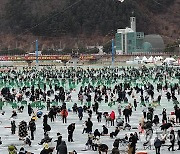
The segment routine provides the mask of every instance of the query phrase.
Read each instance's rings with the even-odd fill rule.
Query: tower
[[[136,17],[130,17],[131,28],[135,33],[136,31]]]

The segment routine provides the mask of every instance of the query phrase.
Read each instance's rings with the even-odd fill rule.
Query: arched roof
[[[151,51],[154,52],[161,52],[165,49],[165,45],[163,40],[161,36],[160,35],[152,34],[150,35],[145,35],[144,42],[145,43],[146,42],[150,43],[152,47]]]

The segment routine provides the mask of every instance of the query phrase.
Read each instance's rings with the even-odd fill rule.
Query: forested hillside
[[[179,34],[179,25],[178,21],[180,12],[179,13],[180,0],[126,0],[122,3],[117,0],[0,0],[0,17],[1,15],[0,21],[1,35],[10,34],[14,35],[25,34],[38,36],[57,37],[67,36],[70,37],[76,37],[81,35],[89,37],[93,35],[99,36],[103,37],[110,33],[115,34],[117,28],[123,28],[129,26],[129,18],[133,13],[137,18],[137,31],[144,31],[146,34],[151,33],[158,33],[167,37],[171,39],[176,39]],[[166,17],[170,17],[169,22]]]

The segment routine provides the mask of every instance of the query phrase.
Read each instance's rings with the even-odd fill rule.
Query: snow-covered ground
[[[50,146],[54,147],[57,144],[53,141],[57,139],[56,133],[59,132],[62,134],[63,140],[65,140],[69,151],[76,150],[78,154],[96,154],[99,152],[90,150],[86,151],[81,151],[85,148],[85,144],[87,141],[87,134],[82,134],[83,126],[84,121],[88,119],[88,114],[84,112],[84,116],[82,121],[80,121],[76,113],[69,112],[67,120],[67,124],[63,124],[61,118],[57,117],[53,123],[49,119],[47,123],[51,125],[50,137],[54,138]],[[3,109],[5,111],[5,115],[0,115],[0,121],[3,121],[0,125],[0,136],[2,139],[3,143],[0,147],[0,154],[8,154],[7,148],[9,144],[13,144],[19,149],[22,145],[28,151],[32,152],[36,154],[39,154],[42,149],[43,149],[43,145],[38,145],[44,135],[43,136],[42,122],[42,118],[36,120],[36,126],[35,139],[36,140],[32,141],[32,146],[24,145],[23,141],[20,141],[18,135],[18,127],[16,130],[16,134],[11,136],[11,129],[6,127],[10,127],[10,123],[12,119],[10,117],[12,113],[12,109],[9,105],[5,105]],[[167,109],[167,113],[170,114],[173,110],[173,106],[174,106],[172,101],[168,102],[165,95],[165,92],[162,92],[161,106],[158,106],[155,110],[155,114],[159,115],[161,123],[161,117],[162,110],[164,107]],[[133,127],[138,127],[139,121],[142,117],[142,109],[139,104],[136,111],[133,110],[132,116],[130,118],[130,125]],[[76,126],[74,133],[74,142],[69,143],[67,140],[67,129],[68,125],[75,122]],[[110,113],[113,109],[116,113],[118,116],[117,108],[117,104],[111,107],[109,107],[103,100],[100,105],[99,111],[102,112],[108,111]],[[15,120],[17,126],[21,120],[25,120],[26,122],[30,122],[30,118],[27,113],[27,108],[26,106],[23,113],[19,113]],[[102,127],[105,123],[105,119],[103,119],[101,123],[98,123],[94,112],[92,116],[93,126],[93,130],[98,129],[101,133]],[[112,139],[108,136],[102,136],[99,141],[108,145],[110,150],[113,148],[114,139]],[[72,98],[73,102],[67,102],[67,108],[71,108],[75,102],[80,105],[77,98],[79,87],[74,91],[72,93]],[[141,135],[139,140],[137,144],[137,151],[143,151],[143,144],[145,140],[144,135]],[[129,131],[127,130],[121,130],[117,137],[118,138],[123,138],[125,134],[129,134],[133,132],[138,131],[137,129],[133,129]],[[161,153],[166,154],[174,153],[175,154],[179,154],[180,151],[169,152],[166,146],[161,148]],[[159,126],[154,129],[154,134],[152,140],[152,146],[155,137],[157,136],[155,131],[160,132]],[[154,145],[151,150],[145,150],[150,154],[155,154]],[[109,132],[114,131],[115,127],[108,126]],[[134,95],[139,103],[140,101],[139,94]],[[133,104],[133,98],[128,96],[129,102]],[[159,94],[155,89],[155,99]],[[119,150],[120,149],[125,149],[128,147],[120,146]],[[46,109],[42,109],[43,113],[48,113]],[[174,131],[180,129],[180,127],[174,127]],[[178,100],[180,100],[180,95],[176,95]],[[171,145],[168,141],[165,145]],[[177,140],[175,148],[177,150]],[[123,103],[122,106],[126,106]],[[53,152],[56,153],[56,151]],[[30,136],[30,131],[29,134]]]

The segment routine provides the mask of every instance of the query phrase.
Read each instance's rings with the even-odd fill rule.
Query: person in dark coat
[[[174,130],[171,130],[170,135],[170,140],[171,144],[168,148],[169,152],[172,147],[172,151],[176,151],[174,150],[175,138]]]
[[[44,143],[48,143],[52,141],[52,137],[51,139],[48,134],[45,134],[43,139],[41,139],[40,143],[37,144],[42,145]]]
[[[92,122],[89,117],[88,120],[86,124],[87,127],[86,132],[88,133],[92,132],[93,123]]]
[[[180,150],[180,130],[178,130],[177,141],[178,139],[178,149],[176,150]]]
[[[157,126],[159,123],[159,119],[158,115],[155,115],[153,121],[153,123]]]
[[[170,92],[167,92],[166,95],[169,102],[171,98],[171,96]]]
[[[78,116],[81,121],[83,117],[83,108],[80,106],[78,109]]]
[[[108,130],[106,126],[105,125],[101,126],[103,127],[103,133],[102,131],[101,135],[107,135],[108,134]]]
[[[108,152],[108,146],[105,144],[100,144],[99,147],[99,154],[101,154],[101,152],[105,152],[107,154]]]
[[[47,103],[47,111],[49,111],[50,107],[50,100],[49,97],[46,103]]]
[[[147,120],[148,120],[152,121],[153,119],[153,113],[150,111],[148,111],[147,116]]]
[[[2,143],[1,137],[0,136],[0,146]]]
[[[51,120],[51,122],[54,122],[54,110],[51,108],[48,115],[49,115],[49,117]]]
[[[48,116],[45,114],[43,117],[43,124],[47,124]]]
[[[69,125],[67,129],[68,129],[68,142],[74,142],[73,139],[73,133],[75,129],[75,123],[73,123]]]
[[[162,143],[161,141],[157,136],[154,142],[154,145],[156,150],[156,154],[160,154],[160,150]]]
[[[97,112],[97,118],[98,122],[101,122],[102,117],[102,113],[101,112]]]
[[[115,135],[115,138],[118,134],[120,130],[119,131],[118,127],[116,127],[114,132],[112,132],[111,131],[110,136],[112,139]]]
[[[118,150],[119,146],[119,139],[115,139],[114,144],[113,142],[113,147],[116,147]]]
[[[34,132],[36,129],[36,125],[34,121],[34,119],[30,119],[32,120],[29,122],[29,129],[31,133],[31,140],[34,140]]]
[[[12,134],[15,134],[16,129],[16,125],[14,120],[12,121],[11,122],[11,130]]]
[[[44,135],[45,134],[49,131],[51,130],[51,126],[47,124],[43,124],[44,128],[43,126],[44,131]]]
[[[56,138],[58,139],[53,142],[57,142],[56,145],[56,151],[58,147],[61,143],[62,141],[62,135],[59,133],[57,133],[58,138]]]
[[[130,110],[126,107],[123,111],[123,116],[124,114],[125,118],[126,123],[129,123]]]
[[[16,118],[17,116],[17,115],[16,111],[12,111],[12,114],[10,118]]]
[[[137,107],[137,102],[135,98],[134,100],[134,104],[135,112]]]
[[[166,109],[164,107],[162,114],[162,123],[167,123],[167,116]]]
[[[27,151],[22,147],[21,146],[19,153],[17,154],[27,154]]]
[[[120,154],[120,152],[118,148],[117,147],[113,147],[111,154]]]
[[[33,110],[30,104],[28,104],[28,113],[30,117],[32,113],[33,111]]]
[[[180,108],[178,106],[175,110],[176,119],[176,123],[180,123]]]
[[[98,129],[97,128],[94,132],[94,137],[96,138],[98,135],[100,139],[100,135],[101,135]]]
[[[136,148],[137,139],[136,138],[131,132],[129,140],[130,144],[130,147],[133,148],[132,153],[133,154],[135,154]]]
[[[94,105],[95,110],[96,114],[98,111],[99,105],[97,101],[96,101]]]
[[[62,143],[57,147],[57,154],[67,154],[68,153],[67,149],[67,145],[66,145],[65,141],[60,142]]]

